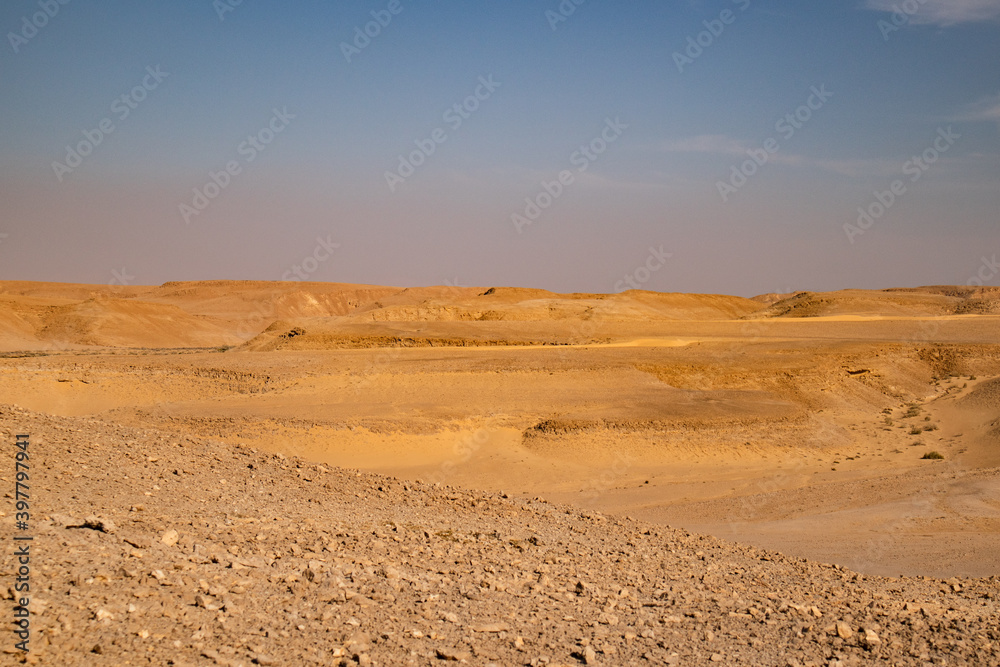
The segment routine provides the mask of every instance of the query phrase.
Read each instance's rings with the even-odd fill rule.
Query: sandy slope
[[[72,419],[84,443],[93,436],[155,429],[155,438],[102,435],[111,449],[155,448],[163,437],[205,439],[325,464],[527,498],[542,497],[574,506],[720,536],[787,554],[843,565],[866,574],[986,577],[1000,573],[1000,322],[995,291],[948,288],[767,296],[756,301],[722,296],[631,292],[619,295],[558,295],[540,290],[435,287],[406,289],[373,286],[220,282],[120,288],[22,283],[0,285],[0,343],[9,350],[0,361],[0,402]],[[921,459],[935,450],[942,460]]]
[[[99,420],[52,417],[0,405],[0,427],[6,439],[24,431],[32,433],[31,651],[25,656],[4,645],[1,660],[56,665],[429,665],[453,662],[475,665],[855,665],[996,664],[1000,657],[999,579],[883,579],[636,521],[617,519],[550,503],[361,474],[161,430],[125,427]],[[0,576],[8,580],[19,565],[10,548],[0,556]],[[0,535],[7,543],[18,530],[7,512],[0,519]]]
[[[403,289],[368,286],[218,281],[124,288],[101,297],[101,287],[5,283],[2,294],[20,347],[35,333],[41,352],[89,344],[86,355],[13,356],[0,369],[0,400],[59,415],[96,415],[113,422],[148,425],[299,454],[311,460],[478,488],[527,493],[696,529],[802,555],[850,565],[864,572],[986,575],[997,571],[996,444],[1000,404],[988,393],[973,411],[962,394],[970,376],[999,376],[1000,316],[968,313],[963,304],[988,298],[989,291],[954,288],[793,295],[757,301],[728,297],[631,292],[620,295],[558,295],[542,290],[436,287]],[[224,353],[250,322],[263,331]],[[934,448],[946,457],[940,463],[919,458]],[[816,316],[803,317],[803,304],[823,304]],[[107,353],[141,342],[141,354]],[[927,425],[936,428],[912,437],[908,431]],[[916,418],[902,417],[912,405],[922,410]],[[794,313],[777,316],[790,303]]]

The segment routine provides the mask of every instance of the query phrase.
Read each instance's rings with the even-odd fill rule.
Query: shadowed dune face
[[[615,295],[560,294],[528,289],[436,287],[402,289],[362,285],[214,281],[125,288],[21,283],[0,284],[0,344],[8,351],[0,364],[0,401],[43,412],[211,438],[405,478],[536,496],[686,527],[877,573],[990,574],[1000,551],[1000,425],[1000,316],[994,314],[996,291],[952,288],[768,295],[755,300],[715,295],[680,295],[633,291]],[[921,458],[935,450],[943,460]]]

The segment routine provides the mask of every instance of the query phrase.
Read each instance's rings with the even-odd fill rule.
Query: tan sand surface
[[[216,281],[123,287],[8,282],[0,284],[0,401],[45,413],[214,438],[327,464],[470,488],[539,497],[698,531],[872,573],[987,576],[1000,573],[1000,437],[1000,290],[951,287],[777,295],[758,298],[630,292],[614,295],[560,294],[517,288],[399,288],[363,285]],[[921,459],[934,450],[942,460]]]

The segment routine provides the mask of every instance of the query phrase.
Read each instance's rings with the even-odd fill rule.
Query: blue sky
[[[228,0],[185,0],[172,3],[11,0],[0,6],[0,211],[0,279],[157,284],[170,280],[229,278],[278,280],[293,267],[310,280],[405,285],[523,285],[562,291],[612,292],[625,275],[647,290],[749,294],[779,291],[969,283],[1000,248],[1000,0],[864,0],[812,4],[742,0],[670,2],[336,2],[246,0],[219,15]],[[657,271],[634,273],[660,247],[671,256]]]

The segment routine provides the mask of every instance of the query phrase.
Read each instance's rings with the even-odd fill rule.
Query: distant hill
[[[1000,288],[932,287],[761,295],[752,299],[722,295],[664,293],[636,290],[613,294],[561,294],[529,288],[436,286],[403,288],[388,286],[309,282],[217,281],[169,282],[159,286],[118,286],[12,281],[0,282],[0,351],[98,347],[147,348],[202,348],[242,345],[257,350],[420,345],[560,344],[616,338],[640,331],[647,333],[659,323],[782,318],[839,317],[891,318],[1000,313]]]

